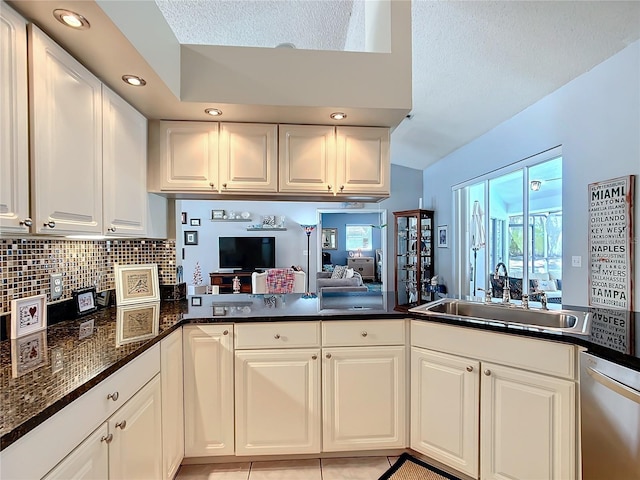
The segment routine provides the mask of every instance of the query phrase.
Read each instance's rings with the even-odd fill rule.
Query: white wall
[[[184,281],[188,284],[192,283],[196,261],[200,264],[204,284],[209,284],[209,273],[218,271],[218,237],[223,236],[274,236],[276,240],[276,266],[281,268],[301,264],[306,272],[307,257],[302,254],[307,248],[307,238],[300,224],[315,224],[317,220],[317,210],[341,208],[342,202],[289,202],[176,200],[176,215],[179,219],[181,212],[187,212],[187,225],[177,222],[176,247],[178,262],[184,269]],[[393,211],[417,208],[422,189],[422,179],[421,172],[410,168],[392,165],[391,174],[391,197],[380,203],[380,209],[386,209],[388,213],[387,242],[388,247],[387,264],[387,271],[393,273]],[[286,231],[247,232],[246,228],[253,223],[259,223],[262,215],[284,215]],[[238,222],[211,222],[211,212],[214,209],[232,210],[236,212],[248,211],[254,221],[250,223]],[[315,290],[315,275],[320,254],[317,238],[318,233],[317,228],[312,234],[310,240],[310,289]],[[198,245],[184,246],[184,231],[198,231]],[[200,219],[201,226],[191,226],[190,221],[194,218]],[[365,204],[365,208],[377,209],[379,204]],[[184,247],[185,257],[181,260],[181,252]],[[392,273],[388,280],[393,281]]]
[[[588,184],[630,174],[640,175],[640,40],[625,49],[474,141],[459,149],[423,172],[425,207],[436,210],[436,223],[453,225],[453,205],[452,186],[562,144],[563,171],[563,305],[588,305]],[[436,258],[437,273],[443,274],[451,289],[453,274],[453,248],[438,250]],[[633,283],[636,302],[640,301],[640,268],[636,267]],[[636,203],[634,219],[637,251],[637,233],[640,228],[640,206]],[[582,268],[571,267],[571,256],[582,256]],[[454,239],[457,232],[450,232]]]

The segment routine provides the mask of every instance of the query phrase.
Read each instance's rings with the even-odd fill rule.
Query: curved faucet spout
[[[505,264],[503,262],[499,262],[496,266],[495,268],[494,275],[494,279],[498,279],[499,277],[500,266],[501,267],[502,267],[504,271],[504,276],[508,278],[507,268]]]
[[[499,275],[500,267],[502,267],[504,271],[504,276],[505,278],[503,286],[503,296],[502,303],[506,305],[510,305],[510,294],[509,279],[506,265],[502,262],[499,262],[495,268],[494,275],[494,279],[499,279]]]

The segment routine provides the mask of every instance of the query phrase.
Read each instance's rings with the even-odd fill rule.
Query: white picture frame
[[[159,329],[159,302],[153,302],[151,303],[143,303],[132,305],[118,306],[116,320],[116,347],[153,338],[158,335]]]
[[[441,248],[448,248],[449,244],[448,239],[449,239],[448,232],[448,226],[446,225],[439,225],[437,228],[437,246]]]
[[[116,294],[116,303],[118,306],[152,302],[156,302],[160,300],[158,277],[158,269],[156,264],[120,265],[115,263],[114,267]]]
[[[28,335],[47,328],[47,315],[46,294],[42,294],[18,299],[11,300],[11,327],[10,338],[13,339]]]

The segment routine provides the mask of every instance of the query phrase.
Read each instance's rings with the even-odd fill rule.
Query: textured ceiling
[[[404,120],[392,134],[392,163],[422,169],[485,133],[640,38],[640,1],[446,1],[414,0],[412,6],[413,64],[413,118]],[[360,42],[356,49],[362,49],[363,9],[361,0],[314,1],[300,0],[276,1],[198,1],[156,0],[180,42],[273,47],[279,43],[292,42],[299,48],[340,50]]]
[[[255,47],[273,47],[285,43],[294,44],[296,48],[318,50],[345,50],[352,11],[355,3],[351,0],[320,0],[286,1],[242,0],[155,0],[158,6],[181,44],[221,45]],[[360,33],[364,31],[364,17],[358,16],[361,20]],[[362,2],[356,2],[358,11],[363,11]]]

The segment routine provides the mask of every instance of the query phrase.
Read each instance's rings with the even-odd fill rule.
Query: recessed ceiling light
[[[334,119],[335,120],[342,120],[346,118],[347,118],[347,114],[346,114],[342,112],[335,112],[330,114],[330,118]]]
[[[207,108],[206,110],[205,108],[205,113],[212,116],[221,116],[223,112],[219,109],[215,108]]]
[[[128,84],[134,86],[144,86],[146,85],[146,81],[142,78],[138,76],[132,75],[122,75],[122,80]]]
[[[65,25],[75,29],[81,30],[90,28],[90,23],[86,18],[79,14],[75,12],[69,10],[63,9],[57,9],[53,11],[54,17],[59,21]]]

